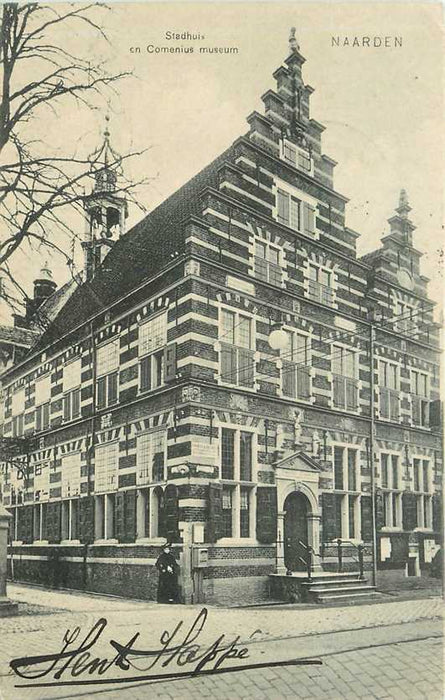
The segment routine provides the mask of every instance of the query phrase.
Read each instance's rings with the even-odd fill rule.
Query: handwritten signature
[[[318,665],[322,663],[320,659],[294,659],[262,663],[243,663],[239,665],[222,666],[229,660],[243,661],[250,658],[248,647],[241,644],[239,635],[230,642],[223,633],[208,645],[198,644],[197,641],[205,626],[208,616],[207,608],[203,608],[184,634],[184,621],[179,621],[172,631],[164,630],[159,637],[160,647],[155,649],[139,649],[134,647],[141,633],[135,633],[125,645],[113,639],[108,642],[115,652],[109,659],[94,655],[93,648],[103,635],[108,623],[105,618],[100,618],[82,639],[80,626],[64,633],[61,650],[57,653],[17,658],[10,661],[10,667],[18,677],[35,682],[15,685],[18,687],[34,687],[132,682],[144,680],[155,681],[194,677],[198,675],[223,673],[277,666]],[[126,673],[134,669],[138,671],[138,675],[122,675],[115,677],[104,677],[114,667]],[[156,672],[164,668],[172,672],[152,673],[154,668]]]

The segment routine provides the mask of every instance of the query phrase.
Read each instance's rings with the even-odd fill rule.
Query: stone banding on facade
[[[39,447],[30,451],[27,479],[3,465],[2,502],[13,513],[10,564],[16,578],[52,583],[143,598],[155,596],[153,565],[157,547],[168,538],[180,558],[183,601],[193,602],[257,601],[267,598],[269,573],[298,566],[291,551],[298,540],[322,554],[320,567],[332,568],[337,540],[365,544],[365,567],[370,569],[372,556],[372,469],[375,481],[378,568],[399,570],[408,566],[409,547],[416,543],[421,568],[427,567],[440,536],[442,467],[440,424],[438,331],[411,235],[413,228],[403,196],[379,250],[357,258],[357,234],[345,225],[346,198],[333,188],[334,161],[321,153],[322,126],[310,118],[310,93],[301,76],[302,56],[295,49],[274,75],[278,87],[263,96],[267,116],[254,112],[247,118],[251,130],[114,244],[107,256],[107,273],[99,267],[85,284],[75,291],[31,352],[4,375],[4,438],[20,437],[22,414],[24,436],[37,436]],[[273,351],[267,340],[274,323],[287,333],[287,348]],[[78,360],[80,383],[68,390],[64,386],[68,363]],[[40,403],[35,389],[36,379],[46,377],[50,396]],[[49,421],[37,431],[36,414],[50,403]],[[353,566],[347,545],[343,565]],[[374,356],[370,358],[371,332],[374,336]],[[57,565],[50,574],[49,556]]]

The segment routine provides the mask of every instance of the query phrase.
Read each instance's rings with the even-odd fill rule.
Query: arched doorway
[[[308,499],[302,492],[293,492],[286,497],[284,504],[284,562],[287,569],[293,571],[302,571],[306,570],[306,554],[308,543],[308,526],[307,517],[311,510],[310,504]]]

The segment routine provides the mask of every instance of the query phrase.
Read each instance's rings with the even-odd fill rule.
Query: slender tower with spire
[[[86,281],[91,279],[117,238],[125,234],[125,221],[128,215],[128,209],[126,199],[118,194],[117,184],[118,178],[122,173],[122,157],[112,147],[110,142],[109,119],[107,114],[103,143],[89,157],[91,173],[94,178],[94,184],[92,192],[84,198],[85,220],[85,236],[82,245],[84,252],[84,273]]]

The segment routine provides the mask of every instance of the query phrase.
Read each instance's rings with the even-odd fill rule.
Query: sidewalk
[[[75,618],[78,624],[88,624],[104,616],[109,620],[118,622],[124,616],[127,625],[149,620],[153,629],[161,628],[166,620],[183,618],[185,624],[192,621],[203,607],[208,607],[213,633],[219,626],[246,640],[253,631],[257,631],[257,639],[278,639],[338,631],[354,630],[398,624],[442,617],[443,601],[437,597],[375,603],[359,606],[336,607],[314,606],[307,607],[302,605],[281,607],[224,609],[219,607],[183,605],[171,606],[149,601],[138,601],[78,592],[55,591],[19,584],[9,584],[8,597],[20,604],[18,617],[0,619],[0,632],[26,631],[32,625],[41,629],[45,627],[63,627],[68,619]]]
[[[5,700],[42,700],[80,697],[101,700],[142,700],[147,697],[166,700],[211,698],[215,700],[279,699],[284,697],[341,699],[374,698],[390,700],[415,699],[441,700],[442,654],[442,600],[438,597],[398,601],[346,608],[302,607],[247,609],[225,609],[209,606],[207,620],[198,644],[209,644],[223,633],[228,641],[238,635],[248,645],[251,662],[320,656],[323,662],[321,667],[268,668],[169,682],[144,682],[128,685],[37,688],[16,688],[19,679],[10,674],[9,662],[14,658],[60,651],[65,631],[81,627],[81,640],[100,618],[106,618],[108,627],[93,652],[101,657],[110,658],[110,638],[125,642],[138,632],[138,648],[156,648],[163,630],[172,631],[182,619],[182,639],[204,606],[171,606],[75,592],[51,591],[35,587],[15,584],[8,587],[8,596],[19,603],[20,613],[17,617],[0,619],[0,680]]]

